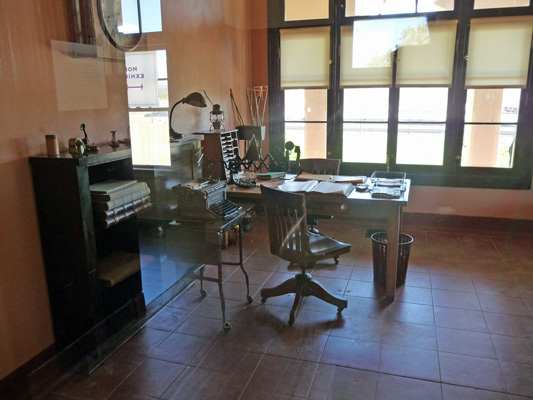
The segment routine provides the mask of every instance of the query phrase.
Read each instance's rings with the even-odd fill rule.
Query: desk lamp
[[[182,103],[190,105],[194,107],[206,107],[207,105],[204,97],[201,93],[197,92],[193,92],[174,104],[171,110],[169,118],[169,133],[171,138],[175,139],[179,139],[183,138],[183,134],[177,132],[173,130],[172,125],[172,117],[174,109],[177,105]]]

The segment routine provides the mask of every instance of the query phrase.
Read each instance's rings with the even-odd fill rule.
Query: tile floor
[[[90,376],[71,375],[43,398],[51,400],[98,399],[105,400],[134,399],[334,399],[454,399],[513,400],[533,398],[533,233],[510,236],[502,232],[404,227],[414,238],[406,283],[397,293],[396,301],[389,305],[383,298],[383,290],[373,283],[371,240],[365,237],[366,230],[346,221],[335,220],[319,224],[321,231],[352,244],[352,251],[336,265],[329,262],[318,265],[312,273],[329,291],[348,298],[348,306],[338,318],[335,307],[312,298],[306,298],[292,327],[286,325],[293,295],[269,299],[263,306],[259,294],[261,287],[274,286],[293,275],[286,263],[269,254],[265,222],[259,218],[244,239],[245,265],[250,277],[250,289],[255,301],[249,305],[245,300],[245,282],[241,270],[224,266],[226,306],[232,329],[226,333],[222,329],[217,284],[207,283],[208,297],[200,297],[198,282],[170,302]],[[237,250],[235,245],[224,251],[226,259],[235,259]],[[207,266],[207,275],[216,273],[215,266]]]

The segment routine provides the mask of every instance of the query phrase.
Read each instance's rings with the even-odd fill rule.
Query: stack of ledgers
[[[135,180],[116,180],[112,179],[90,185],[90,189],[92,205],[95,222],[103,228],[108,228],[145,211],[149,210],[152,206],[150,199],[150,190],[145,182],[138,182]]]

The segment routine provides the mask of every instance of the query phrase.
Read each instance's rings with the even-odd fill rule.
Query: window
[[[303,153],[341,159],[341,173],[352,175],[369,175],[374,171],[388,168],[407,172],[414,184],[527,189],[531,187],[533,156],[533,120],[531,108],[531,38],[533,34],[533,7],[528,1],[512,0],[363,0],[329,1],[329,12],[308,22],[302,17],[292,20],[285,19],[284,8],[290,1],[269,0],[270,28],[270,148],[274,157],[282,157],[284,141],[291,140],[302,147]]]

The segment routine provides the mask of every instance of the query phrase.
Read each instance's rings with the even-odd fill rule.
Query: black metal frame
[[[343,90],[339,88],[338,78],[340,71],[339,55],[341,26],[352,24],[355,20],[417,16],[427,16],[428,20],[445,19],[458,19],[452,88],[449,89],[445,139],[445,152],[442,166],[395,164],[397,138],[398,120],[399,88],[394,87],[390,88],[387,152],[390,169],[406,171],[414,184],[440,186],[518,189],[531,189],[533,160],[533,108],[529,98],[533,93],[533,65],[531,53],[527,88],[522,90],[518,123],[513,168],[462,167],[459,159],[463,142],[465,105],[467,89],[465,89],[466,62],[463,57],[467,54],[470,20],[476,18],[533,15],[533,5],[526,7],[473,10],[474,0],[455,0],[454,11],[427,13],[361,17],[345,17],[345,0],[330,0],[329,18],[321,20],[293,21],[284,21],[284,0],[268,0],[269,81],[270,99],[269,107],[270,119],[270,148],[274,157],[282,157],[284,140],[284,123],[289,121],[284,121],[284,99],[283,92],[280,88],[280,44],[279,29],[326,26],[331,26],[331,51],[330,87],[328,91],[327,156],[331,158],[340,158],[342,152],[343,98]],[[383,170],[386,166],[382,164],[345,163],[341,164],[341,174],[370,174],[376,170]],[[397,73],[393,67],[393,84]]]

